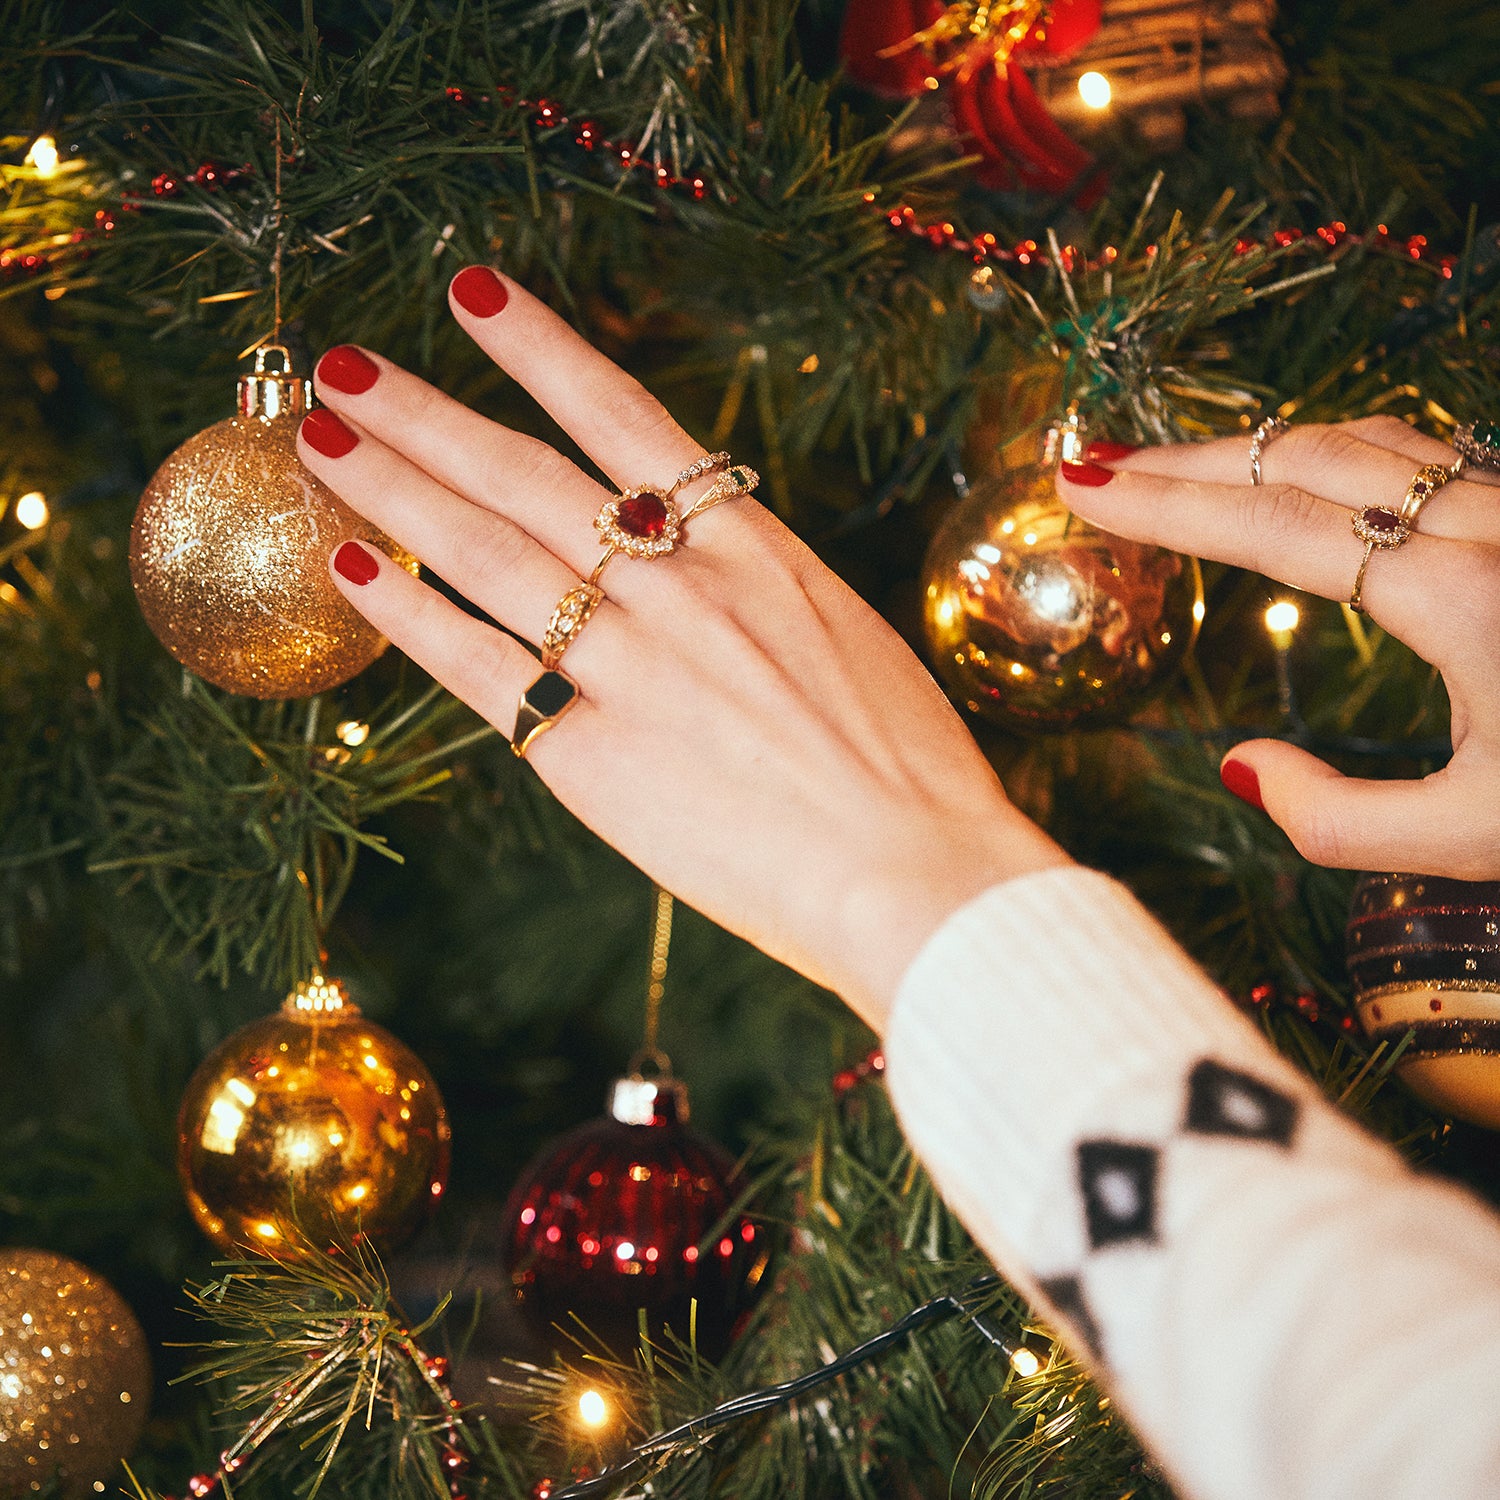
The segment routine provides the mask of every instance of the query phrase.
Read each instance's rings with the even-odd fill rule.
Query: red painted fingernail
[[[1264,811],[1257,774],[1248,764],[1230,757],[1221,762],[1220,773],[1222,783],[1233,795],[1260,811]]]
[[[460,270],[451,283],[452,294],[464,310],[477,317],[486,318],[496,315],[507,305],[508,291],[502,279],[489,267],[476,265]]]
[[[316,367],[316,379],[337,391],[348,394],[360,394],[370,389],[379,377],[379,367],[361,350],[353,346],[336,346],[325,353]]]
[[[1101,440],[1087,443],[1083,452],[1083,458],[1087,461],[1103,464],[1126,457],[1139,450],[1140,445]]]
[[[333,412],[325,408],[316,408],[307,414],[301,423],[300,432],[310,446],[325,457],[338,458],[352,451],[359,441],[357,435]]]
[[[1095,464],[1064,461],[1061,465],[1062,476],[1071,483],[1087,487],[1099,487],[1106,484],[1116,476],[1113,471]]]
[[[378,575],[379,563],[371,551],[354,541],[347,541],[339,547],[333,556],[333,566],[342,576],[357,585],[366,585]]]

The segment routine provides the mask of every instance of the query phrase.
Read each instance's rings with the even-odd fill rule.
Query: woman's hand
[[[1362,583],[1362,606],[1376,622],[1441,670],[1450,698],[1454,756],[1445,768],[1417,782],[1348,778],[1302,749],[1273,739],[1246,741],[1226,755],[1221,771],[1227,787],[1269,813],[1310,861],[1342,868],[1415,871],[1472,880],[1500,878],[1500,492],[1484,473],[1466,470],[1427,498],[1406,541],[1394,548],[1373,550]],[[1397,513],[1420,465],[1452,466],[1455,450],[1393,418],[1377,417],[1335,426],[1291,427],[1263,447],[1261,486],[1253,486],[1247,438],[1133,450],[1100,444],[1085,453],[1085,463],[1063,465],[1058,493],[1074,512],[1109,531],[1253,570],[1328,599],[1348,601],[1368,545],[1355,534],[1351,517],[1368,505]]]
[[[905,966],[949,913],[997,881],[1066,861],[1064,854],[1014,808],[952,707],[898,636],[753,498],[729,499],[688,522],[675,552],[649,560],[616,555],[599,580],[608,596],[568,646],[560,669],[577,681],[581,697],[527,752],[538,773],[581,820],[687,903],[840,994],[878,1030]],[[319,361],[316,391],[327,407],[304,419],[299,452],[319,478],[518,639],[482,623],[376,553],[350,542],[333,553],[333,575],[344,595],[389,639],[509,736],[521,696],[542,670],[524,643],[540,644],[556,603],[593,570],[604,548],[592,522],[611,492],[545,443],[487,420],[380,357],[342,346]],[[459,273],[450,296],[455,317],[486,353],[531,392],[615,486],[666,485],[704,452],[646,391],[515,283],[477,266]],[[684,510],[711,482],[702,478],[677,496]]]

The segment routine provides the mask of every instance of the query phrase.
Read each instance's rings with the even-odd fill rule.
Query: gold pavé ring
[[[606,596],[601,588],[592,583],[582,582],[567,591],[552,612],[541,645],[541,664],[549,670],[556,668],[566,650]]]
[[[571,677],[557,669],[549,669],[542,672],[521,694],[512,739],[512,751],[518,758],[525,759],[530,745],[570,710],[580,696],[578,685]]]
[[[1455,477],[1451,468],[1440,465],[1424,465],[1417,471],[1398,509],[1375,505],[1367,505],[1354,512],[1351,518],[1354,533],[1366,544],[1347,606],[1356,613],[1363,613],[1362,590],[1367,566],[1375,549],[1393,550],[1403,544],[1412,534],[1420,510],[1436,491]]]

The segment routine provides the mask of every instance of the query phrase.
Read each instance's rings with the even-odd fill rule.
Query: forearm
[[[1327,1105],[1306,1078],[1282,1060],[1120,886],[1075,867],[1000,885],[953,917],[920,955],[901,986],[886,1035],[889,1080],[905,1128],[954,1208],[1011,1279],[1054,1311],[1187,1495],[1213,1500],[1276,1497],[1476,1496],[1500,1493],[1500,1435],[1483,1393],[1500,1389],[1500,1226],[1485,1209],[1456,1190],[1410,1173],[1393,1153]]]

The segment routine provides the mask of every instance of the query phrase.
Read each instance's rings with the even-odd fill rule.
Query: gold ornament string
[[[643,1064],[650,1062],[661,1073],[670,1073],[670,1060],[658,1045],[660,1012],[664,992],[671,940],[674,906],[672,894],[660,887],[655,887],[651,956],[646,998],[643,1045],[630,1064],[631,1072],[638,1072]]]

